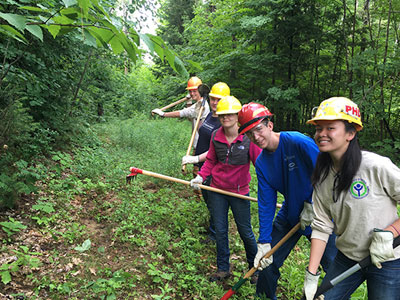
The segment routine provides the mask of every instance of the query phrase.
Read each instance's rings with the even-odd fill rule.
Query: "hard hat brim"
[[[220,94],[209,93],[209,96],[215,97],[216,98],[221,99],[225,96],[218,95]]]
[[[239,135],[244,134],[258,125],[264,120],[268,118],[270,118],[270,116],[263,116],[261,117],[255,118],[239,127],[238,133]]]
[[[217,115],[232,114],[236,114],[242,109],[232,109],[223,111],[219,112],[216,112]]]
[[[357,131],[361,131],[363,128],[363,126],[361,125],[346,119],[343,119],[332,116],[333,117],[325,116],[322,118],[318,118],[318,117],[311,119],[307,121],[306,120],[306,124],[317,125],[316,122],[317,121],[332,121],[337,120],[346,121],[352,124],[353,124]]]

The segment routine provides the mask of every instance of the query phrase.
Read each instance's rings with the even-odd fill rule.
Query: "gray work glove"
[[[311,225],[312,222],[315,216],[312,203],[304,202],[304,206],[300,216],[301,229],[304,230],[307,226]]]
[[[373,231],[371,243],[369,249],[372,263],[378,268],[382,268],[381,263],[389,259],[394,258],[393,243],[393,234],[391,231],[387,231],[375,228]]]
[[[199,184],[202,184],[203,182],[203,178],[199,175],[198,174],[195,178],[190,181],[190,185],[192,188],[196,190],[200,190]]]
[[[196,156],[186,155],[182,157],[182,165],[198,163],[199,161],[199,156]]]
[[[320,276],[320,272],[317,272],[317,274],[314,274],[310,272],[307,267],[306,271],[303,290],[306,300],[313,300],[317,290],[318,286],[318,281]],[[324,295],[322,295],[316,298],[320,300],[324,299]]]
[[[257,246],[257,253],[254,260],[254,268],[256,268],[261,271],[262,270],[266,268],[271,264],[273,263],[273,258],[272,254],[269,258],[264,258],[264,257],[271,249],[271,244],[269,243],[263,243],[265,244],[258,243]]]
[[[164,116],[165,112],[164,113],[161,109],[157,108],[158,109],[154,109],[151,111],[152,113],[160,115],[162,118]]]

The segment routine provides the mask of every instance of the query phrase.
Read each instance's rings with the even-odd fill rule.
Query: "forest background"
[[[2,248],[0,288],[16,294],[44,297],[89,298],[87,290],[101,298],[123,297],[171,299],[210,299],[221,294],[220,286],[211,288],[203,277],[210,269],[201,269],[194,253],[186,254],[193,260],[190,267],[172,261],[164,263],[173,269],[172,275],[154,263],[144,271],[148,282],[120,266],[101,271],[89,268],[81,256],[72,266],[85,268],[97,281],[80,277],[72,267],[66,271],[70,276],[56,279],[37,271],[46,263],[40,250],[22,242],[33,231],[57,243],[46,251],[59,258],[63,243],[66,250],[85,254],[91,249],[81,243],[89,240],[84,233],[92,227],[77,220],[81,213],[100,224],[108,223],[109,239],[128,247],[150,247],[147,234],[156,231],[158,248],[145,251],[156,253],[147,260],[155,260],[159,255],[166,256],[192,242],[184,225],[189,221],[180,216],[172,222],[170,236],[153,225],[161,219],[129,219],[135,217],[121,215],[128,204],[120,199],[139,196],[149,206],[157,194],[159,202],[171,197],[188,199],[182,210],[195,209],[205,215],[203,205],[189,201],[192,195],[179,186],[141,179],[133,190],[127,190],[120,181],[132,161],[157,172],[179,177],[180,158],[185,152],[190,135],[189,123],[150,118],[150,110],[164,106],[185,96],[186,83],[190,75],[198,75],[208,86],[220,81],[228,83],[232,94],[244,104],[253,101],[265,104],[275,115],[275,130],[295,130],[312,135],[313,128],[305,124],[313,107],[330,96],[346,96],[359,104],[365,129],[359,134],[362,147],[387,156],[399,164],[400,100],[400,55],[399,51],[400,1],[254,0],[196,0],[129,1],[67,0],[0,0],[0,192]],[[141,33],[142,18],[131,18],[138,9],[155,13],[160,23],[155,35]],[[287,287],[281,288],[282,300],[301,294],[302,269],[295,268],[296,279],[287,277]],[[73,218],[65,201],[82,201]],[[200,228],[206,217],[191,224],[192,228]],[[153,54],[152,63],[142,59],[146,52]],[[33,274],[38,278],[36,283],[26,284]],[[133,286],[140,290],[135,294],[127,293]],[[97,241],[100,252],[108,248]],[[253,290],[244,288],[244,295],[251,295]],[[113,214],[106,217],[104,204]],[[64,231],[55,227],[61,223],[66,224]],[[82,244],[81,252],[71,246]],[[142,225],[122,225],[128,221]],[[167,245],[173,240],[174,250]],[[233,242],[240,249],[240,242]]]

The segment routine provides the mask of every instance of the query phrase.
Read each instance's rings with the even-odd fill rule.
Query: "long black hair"
[[[340,166],[340,170],[335,179],[334,187],[334,197],[342,192],[347,190],[350,188],[353,178],[357,172],[360,166],[362,158],[361,150],[358,139],[356,129],[353,124],[343,120],[345,127],[345,132],[356,132],[354,138],[350,142],[348,147],[346,151],[341,159]],[[329,172],[333,165],[333,162],[329,153],[325,152],[320,152],[312,175],[311,180],[313,187],[325,180]]]

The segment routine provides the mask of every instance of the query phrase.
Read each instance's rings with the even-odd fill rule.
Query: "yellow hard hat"
[[[187,84],[187,86],[186,90],[190,90],[197,89],[199,85],[203,84],[202,83],[201,79],[195,76],[190,78]]]
[[[315,121],[324,120],[345,120],[355,125],[357,131],[360,131],[363,127],[361,120],[361,114],[357,104],[345,97],[333,97],[323,101],[319,106],[314,108],[312,115],[312,119],[308,120],[306,124],[311,124],[316,125]]]
[[[222,82],[218,82],[212,86],[211,92],[208,95],[216,98],[222,98],[230,95],[230,89],[228,85],[226,83]]]
[[[241,110],[242,106],[239,100],[233,96],[225,96],[218,102],[217,107],[216,113],[217,115],[226,114],[232,114],[237,113]]]

